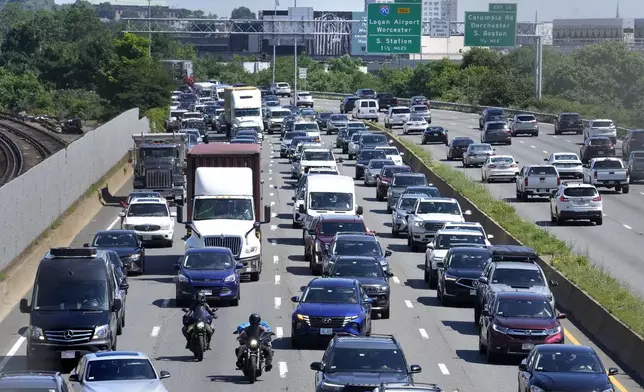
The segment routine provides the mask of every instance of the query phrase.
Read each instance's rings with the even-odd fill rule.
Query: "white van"
[[[355,187],[353,179],[348,176],[324,174],[308,176],[304,198],[304,203],[299,208],[299,213],[305,215],[303,222],[303,229],[307,230],[312,221],[319,215],[332,213],[346,215],[362,215],[364,209],[360,206],[356,206]]]
[[[355,119],[364,119],[378,122],[379,114],[379,108],[378,101],[374,99],[360,99],[355,102],[354,108],[352,112],[352,117]]]

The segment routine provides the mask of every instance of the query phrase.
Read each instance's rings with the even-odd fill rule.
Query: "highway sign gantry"
[[[510,12],[465,12],[465,32],[464,45],[472,47],[514,47],[516,44],[516,37],[517,17],[516,13]]]
[[[367,14],[368,21],[367,34],[367,53],[372,54],[416,54],[421,52],[422,22],[422,4],[418,3],[373,3],[368,5]]]

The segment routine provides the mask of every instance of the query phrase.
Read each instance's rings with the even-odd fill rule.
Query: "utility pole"
[[[541,35],[537,35],[537,39],[535,49],[536,56],[535,73],[535,97],[537,102],[541,102],[542,92],[542,66],[543,38]]]
[[[298,56],[297,45],[298,41],[297,36],[297,32],[295,28],[294,33],[294,76],[293,101],[295,106],[299,105],[298,104],[297,99],[297,90],[298,70]],[[294,0],[294,8],[298,7],[297,6],[297,0]]]
[[[152,54],[152,43],[151,24],[151,1],[153,0],[148,0],[148,34],[149,42],[148,49],[149,55],[151,58]]]
[[[274,34],[273,39],[273,46],[272,51],[273,49],[272,79],[272,83],[275,84],[276,82],[276,41],[275,28],[276,24],[275,23],[276,18],[277,6],[279,5],[279,1],[275,0],[274,8],[273,23],[273,30]]]

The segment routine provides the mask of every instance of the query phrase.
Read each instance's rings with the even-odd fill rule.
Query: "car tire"
[[[595,218],[594,222],[596,226],[601,226],[603,223],[603,218],[601,217],[596,219]]]
[[[255,282],[259,281],[260,277],[261,271],[257,272],[250,273],[250,280],[251,282]]]
[[[230,301],[230,306],[239,306],[240,296],[240,288],[238,288],[238,294],[236,298]]]
[[[298,349],[302,347],[302,342],[299,337],[298,339],[295,334],[292,331],[290,339],[291,341],[291,347],[294,349]],[[292,329],[295,329],[293,325]]]
[[[484,354],[486,351],[486,347],[487,346],[483,345],[480,335],[479,334],[478,341],[478,350],[480,354]]]
[[[626,186],[622,186],[622,193],[624,194],[628,194],[630,189],[629,185],[624,185]]]
[[[489,337],[488,339],[488,343],[486,347],[486,359],[488,363],[495,363],[496,361],[497,356],[496,353],[493,352],[491,347],[489,343]]]
[[[425,282],[429,282],[430,281],[430,277],[429,272],[428,272],[426,267],[425,266],[424,273],[424,280]]]
[[[123,324],[122,320],[124,319],[122,319],[118,321],[117,331],[117,335],[122,335],[123,331]]]
[[[388,307],[380,313],[381,319],[389,319],[390,317],[390,307]]]
[[[433,273],[430,270],[429,277],[429,288],[432,289],[437,289],[437,275]]]

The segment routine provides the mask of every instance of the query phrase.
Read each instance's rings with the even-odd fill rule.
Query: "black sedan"
[[[316,122],[321,130],[326,130],[327,126],[327,122],[332,113],[330,112],[318,112],[316,116]]]
[[[594,136],[596,137],[591,137],[586,140],[580,150],[580,158],[583,163],[588,163],[592,158],[616,157],[615,147],[612,143],[609,137],[603,136]]]
[[[437,296],[443,306],[447,305],[454,302],[473,302],[476,298],[476,288],[478,285],[478,280],[490,256],[489,250],[482,247],[454,247],[449,250],[443,260],[443,266],[438,271]]]
[[[94,247],[98,249],[115,251],[120,257],[126,272],[137,272],[141,274],[145,273],[145,250],[142,243],[134,230],[106,230],[97,232],[91,243],[84,244],[85,247]]]
[[[436,143],[440,143],[448,145],[448,130],[442,127],[438,126],[431,126],[426,128],[423,132],[421,140],[421,144]]]
[[[459,159],[463,159],[463,155],[467,150],[469,145],[474,143],[474,140],[468,137],[456,137],[448,144],[447,153],[447,160]]]
[[[606,370],[601,360],[595,351],[590,347],[568,344],[542,344],[534,347],[527,358],[523,360],[519,366],[518,377],[518,392],[541,391],[558,391],[562,392],[585,391],[615,391],[616,387],[611,383],[610,376],[618,375],[618,369],[612,368]]]

